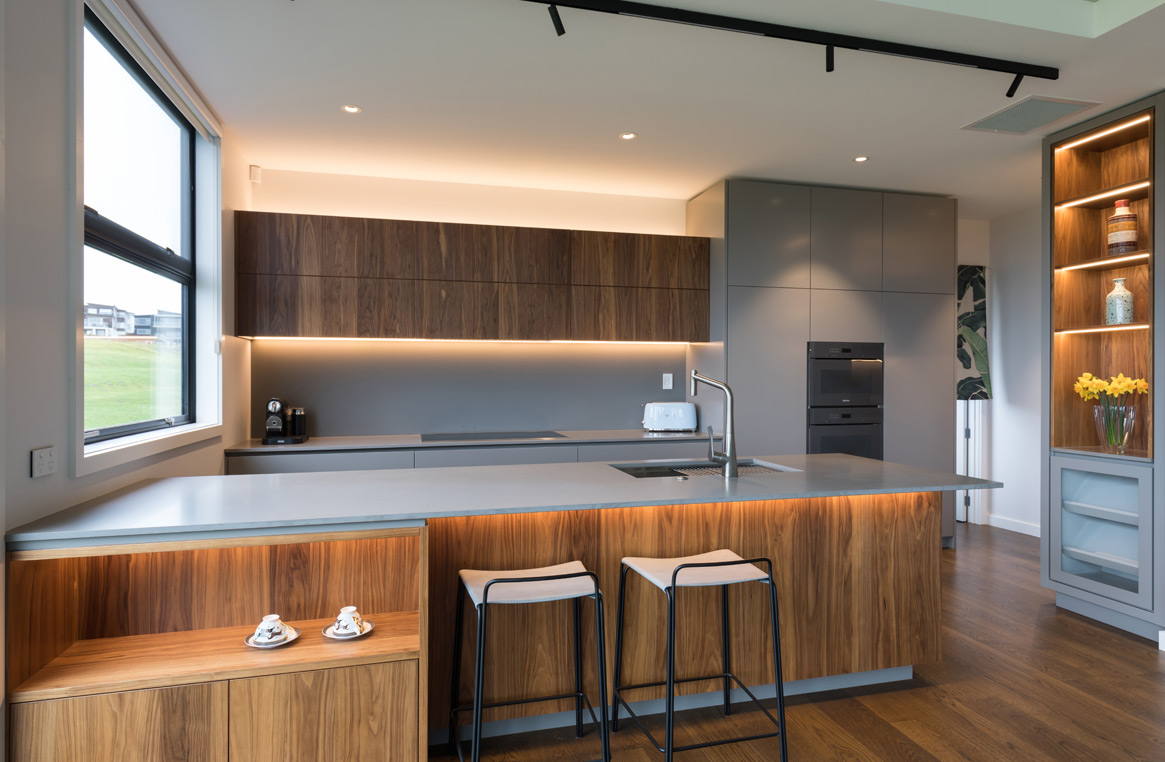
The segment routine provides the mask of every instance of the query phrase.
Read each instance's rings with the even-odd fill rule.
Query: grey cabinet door
[[[732,180],[727,183],[726,221],[728,256],[727,276],[729,285],[806,288],[810,287],[810,187],[742,180]]]
[[[707,457],[707,440],[697,441],[580,445],[578,449],[578,462],[614,462],[655,459],[702,459]],[[716,445],[718,450],[722,448],[719,438]]]
[[[887,193],[883,195],[883,288],[887,291],[917,292],[953,294],[955,289],[956,251],[956,200],[947,198]]]
[[[955,301],[953,295],[886,293],[883,305],[883,329],[885,349],[884,374],[884,456],[887,461],[951,472],[955,470]]]
[[[574,446],[552,445],[537,446],[495,447],[431,448],[417,450],[415,456],[415,468],[458,466],[480,466],[555,463],[578,462],[578,448]]]
[[[814,289],[811,293],[810,341],[879,342],[883,340],[882,323],[883,294],[879,292]]]
[[[809,339],[809,291],[805,289],[789,289],[729,287],[727,379],[733,390],[736,404],[735,417],[738,452],[741,457],[767,455],[804,453],[806,449],[806,429],[807,343]],[[704,394],[715,395],[715,390],[701,389],[696,401],[699,405]]]
[[[409,450],[349,450],[345,451],[289,453],[285,452],[254,455],[241,455],[227,454],[225,461],[227,475],[361,470],[404,469],[413,468],[413,452]]]
[[[882,202],[883,194],[879,192],[814,187],[811,193],[811,288],[881,291],[882,287]]]

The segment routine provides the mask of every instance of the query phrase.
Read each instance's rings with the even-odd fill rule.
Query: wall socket
[[[662,390],[669,390],[673,389],[673,373],[662,373]]]
[[[47,447],[45,448],[35,449],[31,451],[31,465],[30,474],[32,478],[36,478],[50,475],[57,471],[57,456],[55,447]]]

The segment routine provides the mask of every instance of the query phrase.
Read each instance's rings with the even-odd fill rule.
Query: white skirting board
[[[895,668],[787,682],[784,690],[786,698],[797,695],[911,680],[913,676],[913,666]],[[482,737],[491,737],[573,726],[575,722],[575,711],[564,712],[487,723],[483,726]],[[675,697],[676,711],[721,705],[723,694],[719,691]],[[663,714],[664,710],[664,699],[630,702],[638,716]],[[775,684],[748,687],[761,700],[775,697]],[[442,728],[429,730],[430,746],[448,742],[448,729]],[[747,694],[735,688],[732,692],[733,705],[748,701]],[[468,734],[468,725],[462,725],[462,735]],[[584,711],[584,722],[590,725],[589,715]],[[626,718],[626,711],[621,715]]]

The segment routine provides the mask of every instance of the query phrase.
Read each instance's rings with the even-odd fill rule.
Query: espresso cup
[[[256,629],[253,638],[254,641],[260,643],[267,643],[280,641],[289,636],[290,631],[287,625],[281,621],[280,615],[276,614],[271,614],[263,617],[261,622]]]
[[[355,606],[347,606],[342,608],[333,626],[333,634],[340,636],[352,636],[361,634],[363,631],[363,621]]]

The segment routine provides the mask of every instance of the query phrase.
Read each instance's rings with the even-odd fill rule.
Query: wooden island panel
[[[728,547],[746,557],[771,557],[778,586],[784,679],[788,681],[905,666],[940,659],[940,493],[914,493],[543,513],[430,520],[430,722],[433,728],[447,726],[457,574],[460,568],[493,569],[533,568],[577,559],[598,574],[607,607],[608,680],[612,680],[620,559],[626,556],[674,557]],[[570,603],[490,607],[486,683],[487,701],[564,692],[572,686]],[[663,679],[666,611],[664,594],[632,574],[629,578],[626,618],[625,683]],[[773,683],[766,589],[757,583],[730,587],[733,668],[748,685]],[[677,673],[681,676],[720,670],[719,595],[716,589],[684,589],[678,594]],[[475,615],[467,605],[461,701],[468,704],[473,671]],[[595,697],[592,605],[583,603],[584,663],[590,690]],[[486,711],[487,721],[567,709],[551,703]],[[643,689],[632,700],[662,697],[663,689]],[[716,686],[692,684],[679,687],[679,693],[700,692]]]
[[[14,705],[11,709],[11,759],[27,762],[83,762],[100,759],[122,762],[227,762],[227,685],[223,681],[156,690],[146,690]]]

